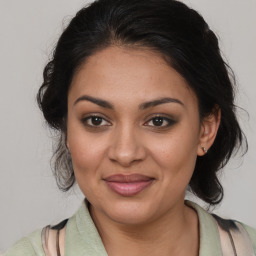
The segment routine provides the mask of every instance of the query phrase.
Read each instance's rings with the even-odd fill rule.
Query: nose
[[[110,160],[119,163],[122,167],[127,167],[131,165],[135,162],[143,161],[142,160],[146,158],[146,153],[141,137],[136,131],[134,127],[130,127],[130,128],[126,126],[121,129],[116,130],[113,135],[112,139],[111,144],[108,151],[108,156]]]

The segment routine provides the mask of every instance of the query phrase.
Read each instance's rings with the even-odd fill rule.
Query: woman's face
[[[109,47],[89,57],[77,72],[73,79],[68,96],[67,143],[71,154],[76,180],[82,191],[93,207],[94,212],[120,223],[128,223],[133,224],[151,221],[179,207],[184,206],[184,194],[193,172],[197,156],[202,153],[201,144],[202,130],[200,124],[197,98],[184,79],[159,56],[148,50],[138,50],[121,47]]]

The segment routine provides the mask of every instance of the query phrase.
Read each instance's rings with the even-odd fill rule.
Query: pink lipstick
[[[139,174],[135,174],[127,175],[117,174],[119,175],[113,175],[106,178],[104,180],[111,190],[118,194],[122,196],[132,196],[137,194],[145,189],[152,183],[154,179],[150,177]]]

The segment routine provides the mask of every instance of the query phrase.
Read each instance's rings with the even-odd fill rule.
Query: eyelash
[[[175,125],[175,121],[173,119],[165,117],[166,116],[160,115],[155,115],[157,116],[153,116],[150,120],[145,123],[146,124],[148,124],[145,126],[149,126],[153,128],[162,129],[167,128],[173,125],[174,123]],[[158,118],[159,119],[162,119],[163,123],[165,123],[163,122],[168,123],[163,126],[153,126],[147,125],[151,122],[152,122]]]
[[[99,115],[91,115],[89,116],[88,116],[84,118],[82,118],[82,123],[86,126],[92,128],[99,128],[103,126],[109,126],[112,124],[108,125],[97,125],[89,124],[87,123],[89,119],[90,120],[92,121],[92,118],[99,118],[104,121],[109,123],[110,122],[106,121],[107,120]]]
[[[160,115],[155,115],[146,122],[143,124],[152,128],[162,129],[167,128],[171,126],[176,123],[173,119],[165,117],[166,116]],[[99,115],[91,115],[86,117],[81,120],[83,124],[87,127],[94,129],[97,129],[102,128],[107,126],[111,126],[111,123],[109,122],[104,118]],[[89,119],[92,123],[92,118],[99,118],[104,122],[110,123],[106,125],[98,125],[88,124]],[[159,126],[147,125],[151,122],[152,122],[157,119],[158,118],[162,119],[163,122],[167,122],[167,124],[163,126]]]

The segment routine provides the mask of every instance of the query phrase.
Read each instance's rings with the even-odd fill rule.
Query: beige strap
[[[46,256],[64,256],[64,250],[65,232],[65,226],[63,229],[59,230],[55,230],[50,228],[50,226],[46,226],[42,231],[42,235],[41,237],[42,241],[42,245]]]
[[[49,234],[50,226],[45,226],[47,227],[43,228],[41,235],[42,244],[44,251],[44,252],[46,256],[50,256],[50,253],[48,249],[48,244]]]
[[[216,221],[218,225],[219,235],[220,235],[221,245],[223,253],[223,256],[255,256],[251,241],[248,234],[244,228],[240,223],[235,223],[238,229],[239,230],[235,230],[231,229],[227,231],[223,230],[219,225],[217,221]]]
[[[59,239],[60,240],[59,236],[60,238],[60,230],[57,230],[56,237],[56,246],[57,256],[61,256],[60,249],[60,244],[58,243],[60,243]]]

